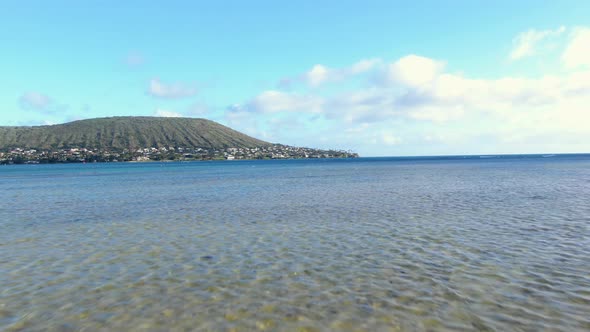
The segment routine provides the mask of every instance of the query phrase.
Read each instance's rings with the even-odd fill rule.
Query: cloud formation
[[[229,110],[238,111],[236,110],[260,113],[293,112],[299,112],[308,113],[321,112],[322,108],[322,99],[318,97],[309,95],[303,95],[273,90],[269,90],[263,92],[244,105],[234,105]]]
[[[156,109],[153,114],[153,116],[162,117],[183,117],[183,115],[179,113],[163,109]]]
[[[197,94],[197,90],[195,87],[182,83],[173,83],[167,84],[160,81],[160,80],[156,78],[150,80],[148,89],[147,91],[151,96],[159,98],[174,99],[185,98],[194,96]]]
[[[334,75],[334,71],[329,69],[322,65],[316,65],[309,71],[304,75],[308,83],[312,86],[318,86],[329,79],[334,79],[336,75]]]
[[[286,112],[317,113],[349,122],[376,122],[387,118],[403,116],[419,120],[442,122],[458,118],[467,112],[484,112],[500,114],[519,108],[541,107],[553,105],[579,95],[584,95],[590,90],[590,72],[583,71],[557,76],[547,76],[533,79],[517,77],[506,77],[495,79],[478,79],[444,71],[444,62],[416,55],[409,55],[391,63],[380,69],[379,75],[386,78],[385,84],[378,84],[334,95],[324,96],[309,94],[298,94],[273,90],[263,92],[241,107],[251,112],[264,113]]]
[[[387,65],[384,71],[382,72],[384,80],[388,83],[399,84],[412,87],[418,87],[431,82],[442,72],[445,66],[444,62],[417,55],[409,55],[403,57],[396,61]]]
[[[35,92],[31,91],[32,92],[27,92],[22,95],[19,99],[19,104],[23,110],[47,111],[53,106],[54,102],[51,97],[48,96],[39,92]]]
[[[513,48],[510,54],[509,58],[514,61],[530,56],[534,55],[537,51],[538,45],[542,42],[548,39],[560,36],[562,34],[566,31],[566,27],[562,26],[554,30],[539,30],[531,29],[516,36],[513,40]]]
[[[71,120],[77,116],[73,114],[69,105],[60,103],[54,98],[44,93],[37,91],[29,91],[22,94],[17,101],[20,109],[24,111],[22,114],[24,121],[20,121],[15,125],[35,125],[52,123],[59,123]]]
[[[298,83],[302,83],[313,88],[317,88],[327,83],[339,82],[370,71],[381,63],[382,59],[373,58],[368,59],[363,59],[347,67],[341,68],[331,68],[321,64],[317,64],[315,65],[305,73],[292,77],[282,78],[278,85],[283,87]]]
[[[562,60],[564,65],[569,69],[584,66],[590,67],[590,28],[582,27],[575,29],[572,33],[572,37],[562,56]]]
[[[66,116],[69,109],[69,105],[62,104],[53,98],[47,95],[40,92],[30,91],[20,96],[18,100],[19,105],[22,110],[35,113],[40,114],[47,116]]]
[[[288,132],[319,131],[308,135],[315,138],[311,145],[338,143],[366,150],[384,148],[398,149],[424,147],[424,152],[406,150],[405,154],[464,153],[470,149],[491,153],[514,153],[548,151],[563,152],[590,149],[590,138],[590,114],[587,110],[590,98],[590,55],[590,28],[577,28],[572,30],[568,39],[562,37],[553,49],[538,47],[538,43],[547,39],[563,35],[565,28],[541,31],[534,30],[516,39],[522,44],[514,57],[520,59],[536,53],[542,59],[542,51],[562,53],[562,72],[537,76],[506,76],[494,78],[482,78],[448,70],[444,60],[413,54],[389,61],[374,59],[368,62],[362,60],[347,67],[337,69],[324,65],[317,65],[299,77],[304,86],[295,92],[276,90],[264,91],[242,104],[229,107],[226,113],[228,119],[241,119],[231,123],[239,129],[247,122],[248,132],[273,141],[284,141],[290,137]]]

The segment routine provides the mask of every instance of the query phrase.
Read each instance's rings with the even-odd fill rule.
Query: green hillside
[[[0,127],[0,150],[16,148],[29,148],[45,150],[77,147],[82,148],[109,149],[118,150],[151,147],[198,147],[208,149],[220,149],[230,147],[256,147],[267,146],[271,144],[246,135],[215,122],[204,119],[182,118],[138,117],[110,117],[76,121],[64,124],[47,126],[19,127]]]

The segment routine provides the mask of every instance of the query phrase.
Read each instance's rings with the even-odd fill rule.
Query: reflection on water
[[[474,160],[464,161],[384,160],[86,165],[3,167],[0,172],[3,189],[0,198],[0,330],[31,330],[258,330],[289,331],[368,330],[372,331],[543,330],[582,331],[590,327],[590,159],[539,158],[530,160]]]

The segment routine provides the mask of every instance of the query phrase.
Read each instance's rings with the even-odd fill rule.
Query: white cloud
[[[305,75],[308,83],[312,86],[318,86],[327,80],[329,77],[330,72],[329,69],[322,65],[317,64],[319,65],[316,65],[309,71]]]
[[[380,60],[364,60],[345,68],[333,68],[323,65],[314,66],[301,81],[315,87],[308,94],[300,94],[273,90],[263,92],[241,106],[233,108],[232,115],[243,120],[254,118],[258,133],[271,135],[274,141],[280,142],[289,137],[295,137],[289,124],[302,120],[297,128],[317,128],[308,120],[316,117],[326,131],[312,133],[301,140],[312,146],[346,144],[351,147],[380,154],[417,154],[571,152],[590,151],[590,113],[587,106],[590,102],[590,68],[583,67],[589,64],[590,28],[579,28],[572,31],[570,42],[564,49],[562,60],[567,71],[539,76],[504,76],[491,79],[447,71],[445,61],[416,55],[406,55],[387,64]],[[529,48],[521,54],[529,55],[542,49],[538,42],[563,34],[565,27],[529,37]],[[328,88],[325,83],[341,81],[348,90]],[[288,114],[289,118],[280,121],[273,117]],[[380,147],[388,152],[375,152]],[[354,76],[359,73],[369,73],[365,76]]]
[[[256,114],[244,109],[244,107],[240,105],[231,105],[227,110],[224,115],[224,119],[225,124],[232,128],[236,129],[246,134],[259,139],[268,140],[269,138],[268,133],[263,129],[261,129],[260,118]]]
[[[513,40],[513,48],[510,54],[509,58],[512,60],[518,60],[535,54],[537,50],[538,45],[543,41],[549,38],[556,37],[562,34],[566,29],[564,26],[562,26],[554,30],[540,30],[531,29],[516,36]]]
[[[522,108],[537,108],[556,105],[575,94],[583,94],[590,91],[589,73],[577,72],[562,76],[547,76],[535,79],[515,77],[505,77],[497,79],[475,79],[456,74],[444,72],[444,61],[413,55],[408,55],[385,66],[378,67],[381,76],[387,78],[388,83],[384,85],[378,84],[333,95],[323,96],[311,94],[297,94],[273,90],[265,91],[240,107],[240,110],[259,113],[297,112],[303,114],[319,114],[328,119],[341,121],[350,124],[385,122],[394,119],[405,119],[441,123],[455,121],[474,114],[493,114],[497,116],[507,116]]]
[[[325,104],[325,114],[328,118],[341,120],[350,124],[361,123],[371,123],[380,121],[397,116],[394,108],[395,98],[393,93],[387,89],[373,87],[366,89],[362,89],[339,94],[331,97]]]
[[[339,68],[330,68],[321,64],[314,65],[310,70],[303,74],[295,77],[289,77],[281,79],[279,86],[288,86],[297,82],[302,82],[311,87],[316,88],[327,83],[338,82],[370,71],[381,64],[382,60],[377,58],[373,58],[369,59],[363,59],[347,67]]]
[[[571,40],[562,55],[562,60],[566,68],[572,69],[581,66],[590,66],[590,28],[578,28],[573,31]]]
[[[197,94],[197,90],[192,86],[181,83],[177,83],[165,84],[156,78],[150,80],[148,91],[149,94],[155,97],[173,99],[191,97]]]
[[[583,71],[579,71],[571,73],[568,77],[567,81],[563,82],[562,85],[563,93],[568,96],[573,95],[590,95],[590,70]]]
[[[464,115],[465,111],[464,107],[460,106],[434,105],[429,105],[427,106],[413,108],[408,112],[408,116],[414,119],[419,120],[423,120],[442,123],[453,120],[459,119]]]
[[[377,123],[397,119],[407,119],[440,123],[457,121],[467,118],[490,116],[505,120],[520,117],[534,117],[550,109],[560,110],[575,99],[581,97],[588,97],[590,93],[590,71],[578,71],[556,76],[544,76],[539,78],[503,77],[496,79],[480,79],[444,72],[444,61],[410,55],[402,58],[383,68],[381,75],[388,77],[390,82],[399,83],[381,86],[377,85],[366,88],[354,90],[324,98],[320,112],[330,119],[338,119],[347,123]]]
[[[401,138],[400,138],[396,136],[391,133],[387,132],[382,132],[380,136],[381,140],[382,143],[386,145],[395,145],[401,143]]]
[[[183,117],[183,115],[179,113],[163,109],[156,109],[153,114],[154,116],[161,117]]]
[[[22,95],[19,99],[19,103],[21,107],[26,110],[30,110],[43,111],[48,110],[54,103],[51,97],[41,93],[37,92],[27,92]]]
[[[23,112],[19,115],[24,119],[13,124],[16,125],[40,125],[48,123],[62,123],[74,120],[78,115],[74,113],[80,112],[77,107],[73,111],[69,105],[61,103],[53,97],[38,91],[29,91],[18,97],[17,101],[18,105]]]
[[[31,91],[23,94],[18,98],[18,103],[21,109],[25,111],[30,112],[32,117],[36,113],[37,118],[40,115],[53,117],[57,119],[66,116],[69,110],[69,106],[61,103],[49,96],[40,92]]]
[[[377,66],[382,63],[382,60],[377,58],[372,58],[370,59],[364,59],[359,61],[348,68],[344,70],[353,75],[359,74],[367,72],[371,70]]]
[[[384,74],[386,82],[402,84],[412,87],[417,87],[422,86],[431,82],[441,73],[445,66],[444,62],[417,55],[408,55],[395,62],[388,65]]]

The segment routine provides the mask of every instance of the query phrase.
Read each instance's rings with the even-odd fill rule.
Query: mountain
[[[80,148],[108,150],[117,150],[143,148],[180,147],[186,148],[221,149],[232,147],[239,148],[250,148],[270,146],[270,143],[251,137],[215,122],[205,119],[183,118],[137,117],[111,117],[76,121],[58,125],[23,127],[0,127],[0,150],[6,150],[16,148],[28,148],[42,150],[51,150],[73,148]]]

